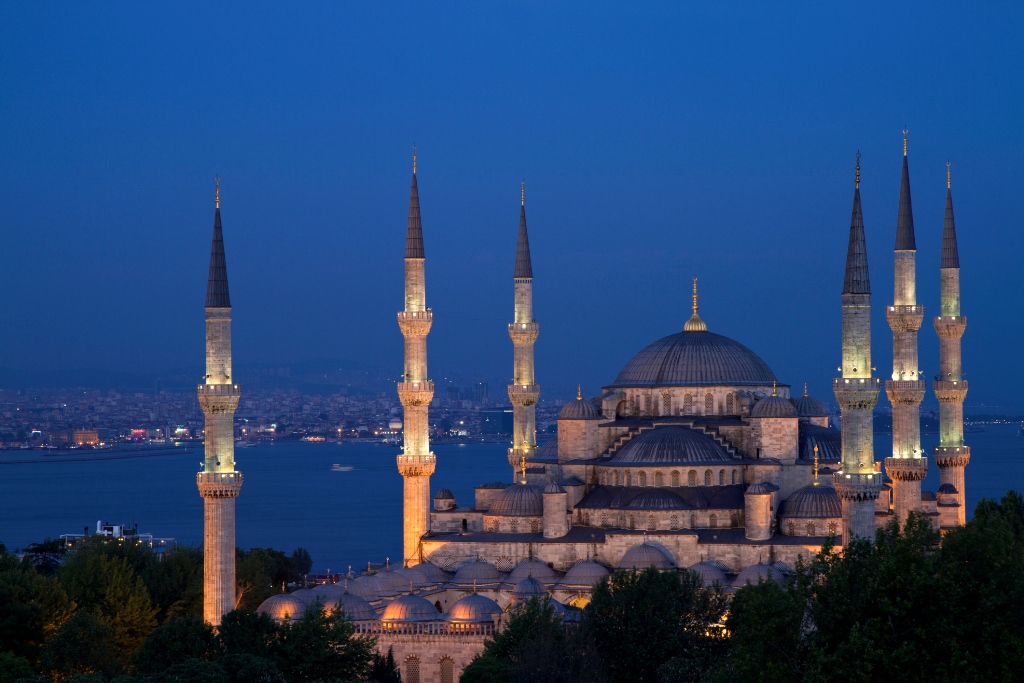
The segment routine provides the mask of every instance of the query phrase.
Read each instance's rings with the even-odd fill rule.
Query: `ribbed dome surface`
[[[779,396],[770,396],[756,402],[751,410],[750,416],[756,418],[790,418],[797,417],[797,410],[792,403],[788,400]]]
[[[441,618],[436,607],[423,597],[412,595],[404,595],[387,604],[381,616],[381,621],[396,622],[414,622],[435,620]]]
[[[363,575],[350,582],[348,586],[349,593],[371,600],[375,599],[385,590],[380,582],[375,576]]]
[[[544,489],[543,494],[564,494],[565,490],[556,482],[550,482]]]
[[[687,509],[688,507],[680,497],[672,492],[661,489],[653,489],[644,492],[637,496],[625,506],[629,509]]]
[[[628,549],[617,566],[623,569],[636,569],[641,570],[650,567],[661,569],[668,569],[676,567],[672,560],[660,549],[643,542]]]
[[[614,387],[683,386],[767,386],[777,379],[767,364],[748,348],[729,338],[709,332],[684,332],[662,337],[638,352],[623,368],[614,382]]]
[[[547,591],[542,583],[538,580],[532,577],[528,577],[516,583],[511,593],[514,598],[521,600],[527,600],[535,596],[545,595]]]
[[[644,432],[625,443],[613,457],[610,464],[614,465],[627,464],[643,464],[660,465],[698,463],[718,463],[732,459],[726,450],[711,437],[686,427],[678,426],[665,426]]]
[[[598,409],[588,400],[577,398],[578,399],[566,403],[562,408],[557,419],[564,420],[591,420],[600,419],[601,415]]]
[[[817,486],[809,485],[797,490],[787,499],[782,502],[778,513],[779,517],[802,518],[842,518],[842,506],[836,490],[831,486],[821,485]]]
[[[744,491],[744,495],[768,495],[774,491],[763,483],[758,483],[750,486]]]
[[[558,574],[546,564],[538,560],[524,560],[514,567],[512,571],[505,580],[509,583],[516,584],[526,578],[532,577],[544,583],[549,584],[555,583],[558,579]]]
[[[267,615],[276,621],[292,620],[300,618],[305,612],[307,605],[306,601],[289,594],[280,594],[271,597],[266,600],[257,608],[257,612],[263,614]]]
[[[552,460],[557,458],[558,447],[557,436],[549,439],[540,446],[538,448],[535,455],[535,459],[540,460]]]
[[[815,444],[819,447],[819,462],[826,462],[837,463],[841,461],[842,451],[841,432],[836,429],[810,424],[801,424],[799,431],[799,454],[801,459],[809,461],[813,460]]]
[[[505,575],[498,571],[494,566],[487,562],[478,560],[479,561],[470,562],[459,569],[452,580],[452,583],[464,585],[472,585],[475,581],[479,583],[490,583],[502,581]]]
[[[826,407],[818,400],[808,395],[804,395],[792,400],[799,417],[827,417],[828,413]]]
[[[341,609],[345,616],[353,621],[361,621],[374,620],[378,618],[377,614],[365,599],[350,593],[343,593],[338,599],[333,602],[333,606]]]
[[[447,616],[448,621],[457,623],[493,622],[493,615],[502,613],[502,609],[491,599],[474,593],[458,600],[450,609]]]
[[[346,588],[344,583],[339,584],[330,583],[318,585],[311,590],[315,595],[319,596],[325,604],[331,601],[336,600],[345,593]]]
[[[431,583],[443,583],[449,580],[449,574],[437,566],[429,562],[419,563],[409,568],[414,569],[424,575]]]
[[[390,593],[410,592],[410,582],[409,578],[392,570],[386,570],[377,573],[376,576],[384,589]]]
[[[610,571],[602,565],[588,560],[579,562],[575,565],[566,573],[561,582],[563,585],[572,586],[594,586],[605,577],[610,576]]]
[[[756,584],[762,581],[772,580],[779,583],[785,582],[788,577],[784,571],[777,567],[766,563],[761,563],[747,567],[741,571],[732,582],[732,585],[738,588],[748,584],[746,583]]]
[[[516,516],[542,516],[543,510],[542,489],[538,486],[526,484],[513,484],[502,491],[495,499],[490,507],[489,514]]]
[[[723,586],[728,584],[725,572],[719,566],[704,562],[700,562],[689,567],[689,570],[699,574],[705,586],[710,586],[716,582]]]
[[[396,568],[394,572],[413,582],[414,587],[421,586],[426,586],[436,582],[430,579],[426,572],[421,569],[425,565],[421,564],[403,568]]]
[[[290,595],[295,598],[303,601],[305,604],[310,605],[315,601],[318,596],[314,591],[310,589],[303,588],[292,592]]]
[[[434,495],[434,499],[438,499],[447,500],[454,499],[453,493],[448,489],[442,488]]]

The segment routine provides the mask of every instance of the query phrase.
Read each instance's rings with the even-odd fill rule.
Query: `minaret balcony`
[[[841,409],[873,409],[877,402],[878,395],[881,389],[881,380],[877,378],[834,378],[833,383],[833,389]]]
[[[508,326],[509,334],[514,344],[534,344],[539,334],[539,324],[534,321],[529,323],[510,323]]]
[[[197,485],[203,498],[233,498],[238,496],[244,478],[241,472],[198,472],[197,477]]]
[[[936,316],[933,320],[933,324],[937,334],[941,338],[960,338],[964,333],[967,323],[967,316]]]
[[[848,474],[841,471],[833,474],[833,485],[840,498],[852,500],[873,500],[877,498],[883,485],[883,477],[881,473]]]
[[[971,451],[970,447],[966,446],[954,446],[944,447],[941,446],[933,448],[933,459],[938,467],[942,468],[953,467],[964,467],[969,463]]]
[[[963,380],[956,381],[937,381],[933,382],[933,389],[939,402],[945,402],[962,403],[968,391],[968,382]]]
[[[404,406],[421,406],[428,405],[432,399],[434,394],[434,383],[429,380],[414,382],[401,382],[397,383],[397,389],[400,401]]]
[[[412,336],[426,337],[430,330],[432,325],[432,312],[430,309],[421,311],[401,311],[397,313],[397,318],[400,329],[403,335],[407,337]]]
[[[925,307],[921,305],[891,305],[886,307],[886,316],[890,327],[894,332],[901,331],[916,331],[920,329],[924,317]]]
[[[536,404],[539,398],[541,387],[537,384],[513,384],[508,386],[508,393],[510,401],[513,405],[527,406]]]
[[[397,464],[401,476],[429,476],[433,474],[436,466],[436,456],[432,453],[425,455],[409,455],[401,454],[395,457]]]
[[[928,470],[928,462],[927,458],[921,457],[889,457],[885,459],[885,466],[886,474],[895,481],[920,481],[924,479]]]
[[[237,408],[240,396],[240,386],[236,384],[199,384],[197,388],[197,396],[203,413],[233,413]]]
[[[920,404],[923,400],[927,387],[926,381],[900,380],[890,380],[885,382],[886,393],[890,402],[895,405],[909,405]]]

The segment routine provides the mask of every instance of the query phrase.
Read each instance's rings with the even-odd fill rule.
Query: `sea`
[[[309,550],[316,573],[342,572],[374,562],[400,561],[402,550],[402,482],[394,460],[400,449],[380,443],[279,441],[236,450],[237,467],[246,477],[236,507],[236,543],[242,547],[270,547],[290,553],[298,546]],[[94,531],[98,520],[115,524],[138,524],[139,531],[193,545],[202,543],[203,506],[194,479],[202,459],[202,447],[195,445],[139,449],[117,452],[71,450],[48,456],[41,450],[0,450],[0,540],[10,551],[66,533],[81,533],[87,527]],[[1010,489],[1024,492],[1024,440],[1019,425],[984,425],[984,431],[964,435],[973,455],[966,473],[968,516],[982,497],[999,499]],[[473,487],[482,483],[511,480],[512,470],[506,459],[506,446],[498,443],[434,444],[438,467],[431,479],[431,491],[448,487],[461,505],[473,503]],[[875,434],[876,458],[880,460],[891,452],[891,435]],[[935,491],[938,486],[938,469],[932,464],[923,487]],[[921,440],[926,453],[938,443],[938,435],[925,433]],[[343,471],[332,471],[333,464],[343,465]]]

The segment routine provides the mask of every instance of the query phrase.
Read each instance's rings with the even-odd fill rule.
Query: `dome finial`
[[[776,397],[778,396],[777,389],[777,381],[773,379],[773,386],[772,397]]]
[[[521,181],[521,206],[525,206],[525,181]]]
[[[521,473],[521,477],[520,484],[527,484],[526,471],[526,460],[525,456],[521,456],[519,463]]]
[[[860,178],[860,164],[861,154],[859,149],[856,154],[855,179],[855,188],[859,188]]]
[[[903,132],[903,154],[906,158],[907,154],[907,140],[908,130],[905,126],[902,132]]]
[[[951,188],[951,164],[948,160],[946,164],[947,166],[947,189]]]
[[[698,278],[694,275],[693,280],[692,305],[692,317],[684,324],[684,332],[707,332],[707,325],[698,317],[698,297],[697,282]]]
[[[803,388],[803,395],[804,397],[808,397],[807,383],[805,380]]]
[[[693,278],[692,311],[693,315],[696,316],[698,309],[698,294],[697,283],[698,279],[695,275]]]
[[[819,454],[818,456],[819,448],[817,444],[814,447],[813,469],[814,475],[814,480],[813,485],[818,487],[819,483],[818,479],[819,471]]]
[[[417,154],[417,150],[415,142],[412,147],[412,171],[414,175],[416,174],[417,164],[416,166]]]
[[[582,384],[578,384],[577,399],[578,400],[582,400],[581,385]]]
[[[219,176],[215,176],[215,208],[219,210],[219,201],[220,203],[219,194],[220,194],[219,187]]]

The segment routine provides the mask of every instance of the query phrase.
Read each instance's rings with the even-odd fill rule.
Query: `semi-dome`
[[[579,562],[569,569],[561,581],[562,584],[568,586],[594,586],[604,578],[610,576],[610,572],[607,568],[600,564],[589,560]]]
[[[546,584],[552,584],[558,581],[558,576],[556,572],[545,563],[538,560],[533,559],[531,560],[525,560],[516,565],[508,576],[506,582],[514,585],[526,578],[531,577],[537,579]]]
[[[499,582],[504,579],[504,575],[488,562],[480,560],[477,560],[466,564],[457,571],[451,583],[462,585],[472,585],[476,582],[481,584]]]
[[[819,462],[830,462],[837,463],[841,461],[842,451],[841,432],[835,429],[807,423],[799,426],[799,457],[804,460],[811,461],[814,456],[814,447],[818,446],[819,450],[818,454]]]
[[[797,410],[789,400],[776,395],[772,395],[757,401],[751,409],[750,416],[753,418],[793,418],[797,417]]]
[[[675,567],[674,563],[661,549],[643,542],[628,549],[617,566],[622,569],[645,569],[649,567],[654,567],[660,569],[670,569]]]
[[[489,514],[513,516],[542,516],[543,510],[542,489],[538,486],[527,484],[514,484],[504,489],[495,499],[490,506]]]
[[[351,593],[345,592],[336,599],[332,604],[337,608],[341,609],[344,615],[352,621],[363,621],[376,620],[378,617],[376,613],[366,600]]]
[[[578,396],[576,400],[571,401],[565,404],[560,411],[558,418],[560,420],[594,420],[601,419],[601,415],[598,409],[590,401]]]
[[[612,386],[617,387],[684,386],[767,386],[776,381],[776,377],[766,363],[747,347],[727,337],[704,331],[685,331],[661,338],[639,351],[622,369]]]
[[[272,596],[259,605],[257,612],[266,615],[279,622],[298,619],[303,615],[307,607],[307,603],[302,599],[290,594],[284,593]]]
[[[723,586],[728,584],[725,572],[717,565],[702,561],[689,567],[689,570],[698,574],[701,578],[705,586],[711,586],[716,582]]]
[[[767,563],[760,563],[750,566],[742,570],[733,581],[732,585],[737,588],[742,587],[748,583],[755,584],[765,581],[772,580],[779,583],[785,582],[788,577],[786,573],[778,567]]]
[[[430,621],[439,619],[439,614],[437,608],[425,598],[414,595],[404,595],[387,604],[381,616],[381,620],[385,622],[415,622]]]
[[[733,459],[728,452],[710,436],[686,427],[673,425],[661,427],[643,432],[626,442],[613,457],[610,464],[615,465],[661,465],[703,463],[719,463]]]
[[[689,508],[679,496],[669,491],[662,489],[654,489],[642,492],[625,506],[629,509],[687,509]]]
[[[817,485],[808,485],[797,490],[781,503],[778,514],[779,518],[842,518],[842,504],[836,491],[832,486]]]
[[[450,609],[446,618],[451,623],[487,623],[493,621],[493,615],[502,613],[500,606],[489,598],[475,593],[459,599]]]

